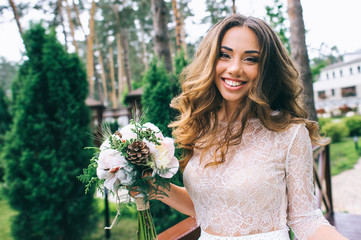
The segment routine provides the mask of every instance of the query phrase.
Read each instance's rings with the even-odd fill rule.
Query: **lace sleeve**
[[[314,193],[313,172],[313,158],[312,147],[307,128],[306,128],[304,124],[295,126],[296,130],[289,148],[286,163],[286,177],[287,185],[288,207],[288,215],[287,217],[288,225],[293,231],[299,240],[306,240],[322,225],[329,225],[328,221],[324,218],[320,209],[318,209],[316,197]]]

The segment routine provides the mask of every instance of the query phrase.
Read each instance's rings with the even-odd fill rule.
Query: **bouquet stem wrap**
[[[145,201],[144,197],[137,197],[139,198],[135,198],[135,200],[138,212],[137,217],[138,223],[137,240],[157,240],[157,237],[153,220],[151,216],[150,210],[149,207],[149,201],[145,202]]]
[[[137,197],[136,196],[135,201],[137,208],[138,211],[144,211],[150,208],[149,206],[149,202],[147,201],[146,203],[144,197]]]

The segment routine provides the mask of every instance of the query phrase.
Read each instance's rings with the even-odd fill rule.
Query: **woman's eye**
[[[219,56],[221,58],[230,58],[230,57],[227,53],[221,52]]]
[[[257,63],[258,62],[258,58],[256,57],[249,57],[245,58],[245,61],[250,62]]]

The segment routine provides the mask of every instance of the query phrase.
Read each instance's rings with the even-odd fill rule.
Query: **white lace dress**
[[[268,240],[274,239],[281,240],[288,240],[288,226],[292,229],[299,240],[304,240],[314,233],[319,226],[329,224],[317,207],[316,198],[314,194],[312,146],[305,124],[296,124],[284,132],[275,132],[267,130],[258,119],[250,119],[246,126],[241,144],[232,147],[223,164],[204,168],[205,164],[213,160],[211,154],[205,155],[200,163],[200,151],[196,149],[194,155],[190,160],[184,172],[184,184],[194,204],[197,220],[202,230],[201,240],[221,239]]]

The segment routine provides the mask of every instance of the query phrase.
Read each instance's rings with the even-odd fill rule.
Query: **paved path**
[[[358,162],[353,169],[347,170],[338,175],[332,177],[332,190],[334,210],[336,212],[345,212],[353,214],[357,214],[361,215],[361,157]]]

